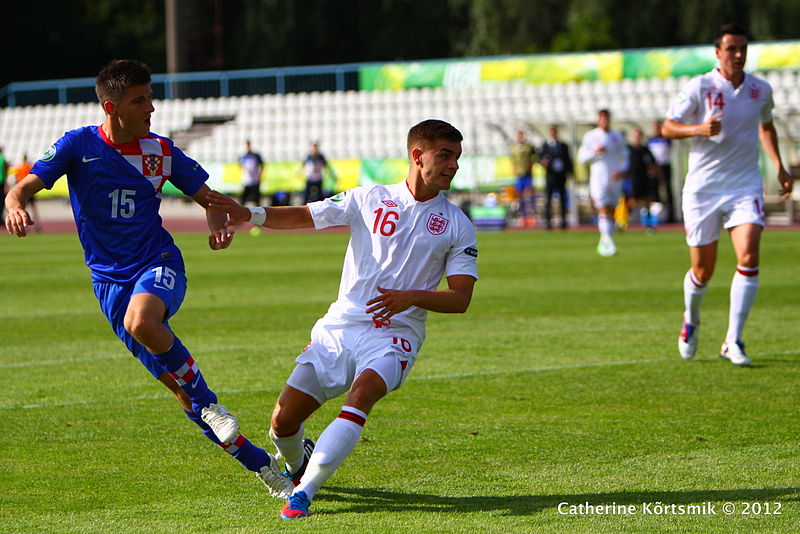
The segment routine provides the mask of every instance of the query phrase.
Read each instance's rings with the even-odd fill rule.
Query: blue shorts
[[[516,187],[518,193],[521,194],[527,190],[532,189],[533,183],[532,176],[529,172],[528,174],[522,175],[517,178]]]
[[[94,292],[100,304],[101,309],[111,325],[115,333],[125,344],[129,350],[148,370],[157,379],[164,371],[152,355],[125,330],[124,323],[124,318],[132,296],[141,293],[148,293],[156,295],[164,302],[166,309],[164,324],[169,328],[168,319],[178,311],[184,299],[186,292],[187,282],[185,273],[166,266],[151,266],[146,270],[134,281],[127,283],[101,282],[94,282]]]

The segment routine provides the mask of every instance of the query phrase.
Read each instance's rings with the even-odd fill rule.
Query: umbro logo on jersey
[[[382,203],[388,207],[398,207],[398,206],[394,201],[390,200],[383,200]]]
[[[85,155],[82,159],[82,163],[86,163],[97,160],[102,159],[102,157],[87,158]]]

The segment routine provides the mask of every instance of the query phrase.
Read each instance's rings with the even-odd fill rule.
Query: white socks
[[[700,308],[702,301],[707,289],[707,284],[702,284],[698,281],[691,268],[690,268],[685,275],[683,284],[685,308],[684,321],[696,326],[700,321]]]
[[[730,290],[730,298],[729,325],[726,340],[729,344],[740,340],[742,331],[755,299],[759,283],[759,271],[758,267],[752,268],[746,268],[741,266],[737,266],[737,271],[734,275]]]
[[[358,442],[367,418],[367,414],[353,407],[343,406],[340,414],[334,421],[330,423],[320,436],[300,484],[295,488],[294,493],[303,491],[311,501],[319,489],[350,453]]]
[[[738,266],[731,283],[730,294],[729,326],[726,336],[726,342],[731,343],[741,340],[741,334],[756,297],[759,283],[759,267],[751,268]],[[700,321],[700,306],[708,286],[699,282],[690,267],[685,276],[684,281],[685,321],[696,326]]]
[[[304,434],[304,426],[302,423],[299,429],[295,434],[287,436],[277,436],[270,427],[269,435],[278,451],[286,463],[290,473],[294,473],[302,467],[304,456],[303,438]]]
[[[607,238],[611,238],[613,233],[613,221],[611,217],[607,215],[603,214],[599,214],[597,221],[598,230],[601,236]]]

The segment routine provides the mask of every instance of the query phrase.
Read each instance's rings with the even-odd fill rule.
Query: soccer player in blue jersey
[[[105,113],[103,125],[79,128],[68,132],[45,152],[28,174],[7,195],[5,203],[8,213],[5,220],[8,233],[23,237],[34,222],[26,210],[29,199],[43,188],[50,189],[63,174],[67,175],[71,203],[80,241],[91,273],[95,294],[115,333],[150,373],[173,393],[189,419],[200,427],[205,436],[257,474],[274,496],[286,498],[294,486],[279,470],[275,459],[240,434],[238,420],[217,402],[217,397],[207,385],[197,363],[169,326],[168,319],[178,311],[186,293],[186,278],[183,259],[171,236],[163,227],[159,212],[163,184],[168,180],[205,209],[210,232],[209,243],[211,250],[225,249],[231,244],[233,234],[225,228],[226,213],[209,208],[207,194],[212,190],[205,184],[208,174],[198,163],[188,157],[168,139],[150,132],[150,118],[153,111],[150,68],[135,60],[115,60],[102,70],[96,79],[96,92]]]

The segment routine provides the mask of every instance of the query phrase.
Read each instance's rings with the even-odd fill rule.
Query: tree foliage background
[[[756,40],[799,39],[800,0],[640,0],[633,5],[627,0],[435,0],[428,2],[402,0],[179,0],[187,31],[188,71],[402,60],[688,45],[709,43],[720,24],[736,20],[748,26]],[[42,0],[16,3],[5,22],[3,64],[0,87],[14,81],[93,76],[113,57],[134,57],[149,63],[154,72],[166,72],[165,0]]]

